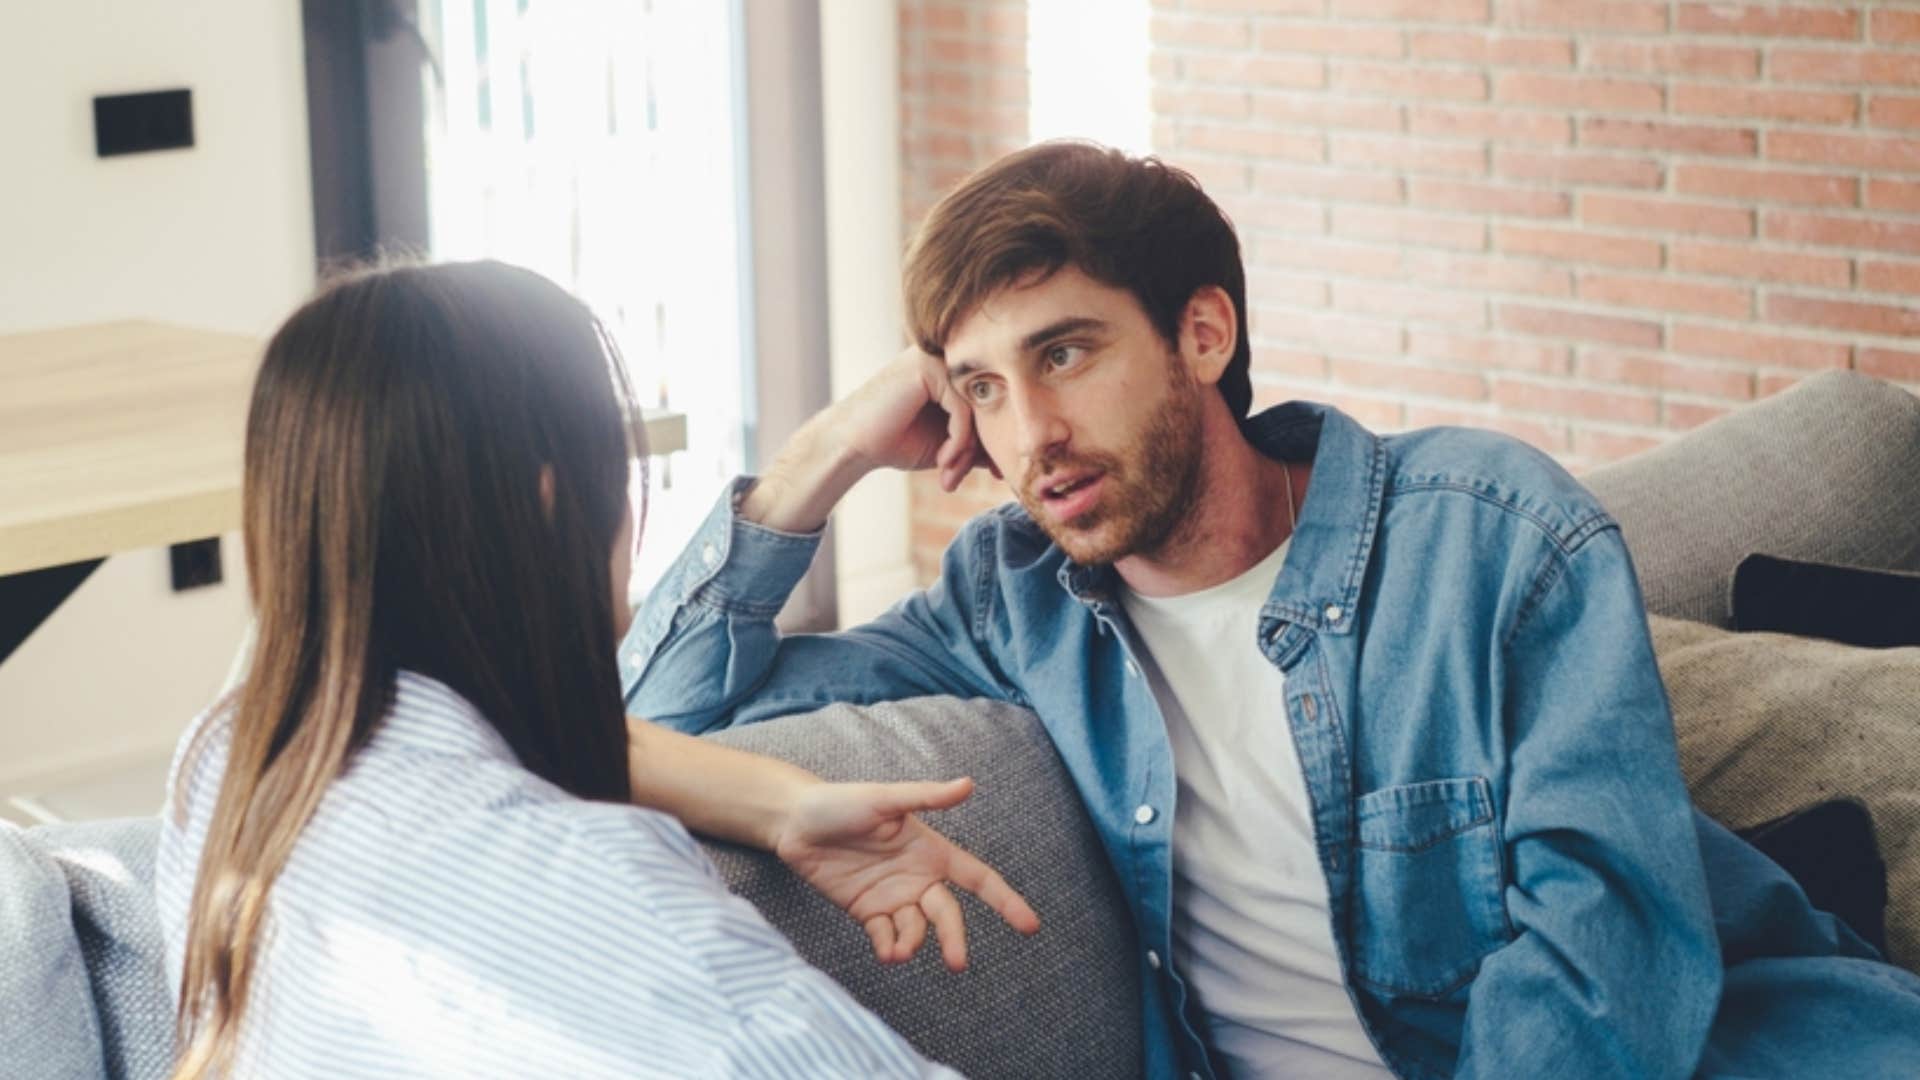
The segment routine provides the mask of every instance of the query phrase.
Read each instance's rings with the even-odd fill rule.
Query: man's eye
[[[971,403],[977,405],[990,403],[997,395],[997,388],[991,381],[982,379],[967,384],[964,389],[964,393]]]
[[[1054,345],[1047,349],[1044,357],[1048,368],[1055,370],[1063,370],[1072,366],[1079,361],[1084,352],[1083,347],[1068,345]]]

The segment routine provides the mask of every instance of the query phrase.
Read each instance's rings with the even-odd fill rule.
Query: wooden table
[[[0,576],[100,558],[114,553],[216,536],[239,528],[244,416],[262,343],[256,338],[149,322],[128,321],[0,337]],[[686,447],[685,417],[649,409],[646,420],[651,450],[657,455]]]
[[[60,603],[101,560],[115,553],[215,537],[239,528],[245,414],[262,344],[259,339],[140,320],[0,336],[0,661]],[[666,453],[686,447],[685,416],[649,409],[645,418],[652,454]]]
[[[242,440],[247,400],[260,346],[256,338],[140,322],[124,322],[0,337],[0,575],[92,559],[123,551],[218,535],[237,527]]]

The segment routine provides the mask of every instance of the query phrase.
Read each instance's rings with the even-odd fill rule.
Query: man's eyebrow
[[[1102,320],[1090,317],[1069,317],[1057,321],[1027,335],[1021,340],[1021,351],[1025,353],[1034,351],[1057,339],[1074,333],[1091,330],[1103,330],[1107,324]]]
[[[1022,353],[1032,353],[1055,340],[1078,332],[1105,330],[1108,324],[1103,320],[1090,317],[1068,317],[1056,321],[1026,335],[1021,341],[1019,346]],[[982,366],[971,360],[949,360],[947,369],[948,381],[957,382],[982,370]]]

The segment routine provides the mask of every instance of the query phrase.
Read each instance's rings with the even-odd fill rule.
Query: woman
[[[632,545],[628,461],[644,457],[643,430],[609,338],[582,305],[537,274],[493,263],[374,270],[336,283],[293,315],[270,342],[253,393],[246,438],[243,530],[259,639],[246,683],[192,725],[174,760],[155,882],[181,1031],[178,1075],[921,1075],[932,1068],[726,890],[679,820],[718,837],[771,848],[865,926],[883,962],[911,957],[933,923],[949,966],[964,966],[963,928],[947,880],[976,892],[1019,930],[1037,929],[1034,913],[992,871],[911,816],[962,802],[970,784],[830,785],[786,764],[721,748],[624,718],[616,665]]]

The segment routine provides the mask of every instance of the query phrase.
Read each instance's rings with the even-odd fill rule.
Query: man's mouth
[[[1098,497],[1105,473],[1095,471],[1058,478],[1036,488],[1042,502],[1061,520],[1070,520],[1090,509]]]
[[[1098,478],[1093,473],[1048,486],[1042,489],[1043,497],[1047,499],[1058,499],[1063,498],[1080,489]]]

